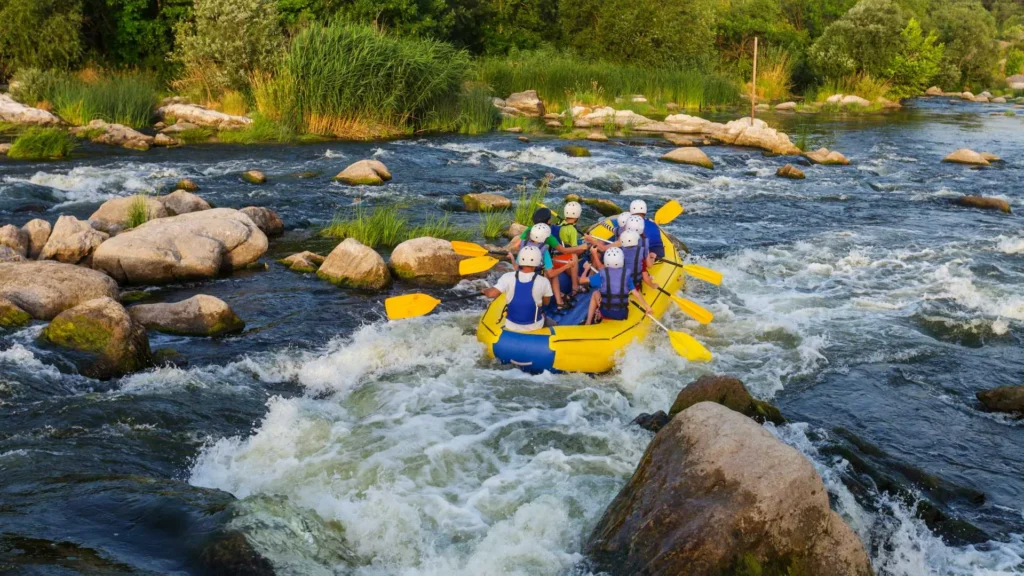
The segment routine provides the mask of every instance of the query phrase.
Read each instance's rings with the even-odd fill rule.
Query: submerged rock
[[[72,264],[87,262],[97,248],[108,238],[108,234],[96,230],[87,222],[81,221],[72,216],[65,215],[59,217],[40,254],[40,259],[56,260],[60,262]]]
[[[46,126],[55,126],[63,123],[58,117],[47,111],[27,106],[16,101],[7,94],[0,94],[0,121],[9,123],[25,125]]]
[[[199,191],[200,187],[191,179],[181,179],[176,183],[175,188],[177,190],[182,190],[193,193]]]
[[[560,151],[571,157],[591,157],[591,152],[586,147],[575,145],[567,145],[559,148],[559,152]]]
[[[775,176],[791,179],[805,179],[805,173],[791,164],[786,164],[786,165],[778,169]]]
[[[89,300],[102,297],[118,298],[118,287],[114,280],[102,273],[83,267],[51,261],[18,263],[0,263],[0,296],[7,299],[36,319],[49,320],[66,310]]]
[[[700,149],[695,147],[681,147],[673,150],[662,156],[660,160],[681,164],[693,165],[703,167],[709,169],[713,169],[714,165],[710,158]]]
[[[811,463],[800,452],[785,444],[750,419],[715,403],[701,402],[676,415],[653,439],[632,478],[614,499],[590,537],[586,550],[598,569],[617,575],[637,574],[709,576],[723,574],[807,574],[837,576],[869,576],[872,572],[867,554],[857,536],[829,506],[828,493]]]
[[[793,101],[784,102],[776,105],[774,110],[781,111],[795,111],[797,108],[797,103]]]
[[[236,531],[232,531],[225,534],[204,546],[199,556],[199,560],[207,573],[228,576],[272,576],[276,574],[272,563],[256,551],[248,541],[243,533]]]
[[[127,227],[133,211],[137,210],[140,205],[145,207],[147,221],[160,218],[164,218],[172,215],[161,200],[147,195],[139,195],[112,199],[103,203],[89,218],[95,228],[109,234],[117,232]]]
[[[631,423],[636,425],[645,430],[656,433],[660,431],[670,421],[670,417],[663,411],[659,410],[652,414],[646,413],[642,413],[635,418]]]
[[[122,306],[110,297],[101,297],[80,304],[57,315],[44,330],[42,334],[43,339],[55,345],[81,353],[84,357],[77,362],[81,373],[86,376],[99,379],[108,379],[125,375],[150,366],[152,362],[148,339],[144,328],[134,322]]]
[[[240,211],[250,217],[257,226],[269,237],[280,236],[284,231],[284,225],[276,213],[269,209],[264,207],[249,206],[241,209]]]
[[[26,233],[28,240],[28,258],[35,259],[39,257],[51,233],[51,225],[47,221],[40,219],[33,219],[25,224],[21,229]]]
[[[462,280],[459,271],[459,257],[453,250],[449,241],[430,237],[422,237],[405,241],[395,247],[391,254],[389,266],[396,276],[406,281],[418,284],[437,286],[451,286]]]
[[[468,212],[484,212],[497,211],[511,208],[512,204],[510,199],[496,194],[484,193],[472,193],[463,195],[462,199]]]
[[[365,159],[356,162],[350,165],[334,177],[334,180],[349,185],[382,185],[384,182],[392,180],[392,176],[390,172],[382,162],[371,159]]]
[[[241,332],[246,325],[227,304],[218,298],[212,296],[200,294],[186,300],[173,303],[143,304],[133,306],[127,310],[133,320],[149,329],[172,334],[194,336],[217,336],[225,334]]]
[[[29,252],[29,236],[24,230],[13,225],[9,224],[0,227],[0,246],[6,246],[23,258],[27,256]]]
[[[32,319],[31,315],[6,298],[0,297],[0,328],[15,328],[27,325]]]
[[[121,282],[138,283],[160,283],[192,279],[208,278],[247,266],[263,255],[268,246],[267,237],[248,216],[239,211],[226,208],[218,208],[150,221],[134,229],[107,240],[96,251],[93,257],[93,267],[106,273]]]
[[[528,90],[522,92],[514,93],[505,99],[502,110],[507,110],[511,109],[517,115],[532,117],[543,117],[545,114],[545,106],[535,90]]]
[[[705,375],[688,385],[680,391],[669,412],[670,418],[692,406],[701,402],[715,402],[762,423],[767,421],[776,424],[782,424],[786,422],[778,409],[766,402],[754,398],[740,380],[724,376],[712,375]]]
[[[317,276],[337,285],[372,290],[382,289],[391,284],[391,277],[388,268],[383,259],[375,250],[364,245],[354,238],[348,238],[337,246],[322,263],[317,271]]]
[[[955,151],[946,156],[942,162],[966,164],[970,165],[989,166],[989,162],[980,154],[972,150],[966,148],[962,148]]]
[[[241,176],[242,180],[248,183],[257,185],[264,184],[267,180],[265,174],[260,171],[256,170],[250,170],[242,173]]]
[[[293,254],[279,261],[291,270],[296,272],[309,273],[316,272],[325,261],[325,257],[309,251]]]
[[[977,392],[976,396],[987,411],[997,412],[1018,413],[1024,413],[1024,385],[1020,386],[1005,386],[983,391]]]
[[[210,204],[200,197],[184,189],[180,189],[164,196],[158,197],[158,199],[172,215],[178,215],[191,213],[211,209]]]
[[[823,147],[811,152],[807,152],[802,154],[813,163],[824,165],[850,165],[849,161],[844,155],[837,151],[830,151]]]
[[[1008,202],[1005,200],[990,197],[974,196],[964,196],[953,200],[953,203],[960,206],[984,209],[999,210],[1006,213],[1011,213],[1011,208]]]
[[[605,199],[589,198],[582,199],[583,204],[590,207],[599,212],[602,216],[609,217],[616,216],[622,213],[624,211],[613,202]]]

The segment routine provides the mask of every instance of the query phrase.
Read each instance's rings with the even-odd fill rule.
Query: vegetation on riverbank
[[[25,103],[50,109],[66,121],[75,125],[84,125],[96,119],[138,128],[150,125],[154,108],[159,100],[159,85],[154,76],[140,72],[102,72],[90,67],[75,74],[50,70],[44,71],[34,68],[27,68],[19,71],[13,78],[12,96]]]
[[[19,160],[56,160],[68,158],[75,147],[74,139],[62,130],[54,128],[30,128],[15,139],[8,153],[8,157]]]

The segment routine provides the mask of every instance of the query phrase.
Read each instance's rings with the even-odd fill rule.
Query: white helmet
[[[520,250],[517,259],[519,266],[532,267],[538,267],[542,265],[543,259],[542,254],[540,249],[534,246],[526,246]]]
[[[633,231],[638,234],[642,234],[645,229],[645,222],[644,218],[638,215],[632,215],[627,221],[624,228],[628,231]]]
[[[630,213],[635,214],[639,214],[646,215],[647,211],[647,206],[645,201],[641,200],[633,200],[630,205]]]
[[[640,239],[640,234],[635,231],[628,229],[620,235],[620,239],[623,247],[634,247],[639,245]]]
[[[544,223],[537,223],[532,226],[529,237],[531,241],[542,245],[551,235],[551,229],[549,225]]]
[[[605,252],[604,257],[604,265],[610,268],[623,268],[625,259],[623,251],[620,248],[614,247]]]
[[[572,201],[565,204],[563,211],[564,218],[568,219],[572,218],[577,219],[581,216],[582,212],[582,205],[578,202]]]
[[[624,227],[628,219],[632,214],[629,212],[624,212],[617,216],[617,221],[619,228]]]

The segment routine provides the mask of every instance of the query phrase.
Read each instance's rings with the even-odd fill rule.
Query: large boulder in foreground
[[[18,306],[9,300],[5,298],[0,297],[0,328],[12,328],[21,327],[27,325],[32,319],[30,315]]]
[[[982,155],[972,150],[966,148],[962,148],[955,151],[946,156],[942,162],[982,166],[988,166],[991,164]]]
[[[118,298],[118,287],[116,282],[105,274],[83,267],[51,261],[18,263],[0,263],[0,297],[7,299],[36,319],[49,320],[66,310],[86,301],[102,297]]]
[[[460,282],[459,265],[459,257],[453,250],[449,241],[430,237],[421,237],[402,242],[391,253],[389,265],[396,276],[406,281],[417,284],[435,286],[452,286]]]
[[[723,574],[798,574],[840,576],[868,576],[872,574],[868,556],[856,535],[829,506],[828,493],[811,463],[798,451],[782,442],[750,419],[723,406],[703,401],[676,415],[651,441],[633,476],[610,505],[588,541],[587,552],[598,568],[614,575],[664,575],[717,576]]]
[[[987,411],[997,412],[1018,413],[1024,413],[1024,385],[1019,386],[1005,386],[983,391],[977,392],[976,396]]]
[[[956,205],[981,209],[998,210],[1007,213],[1011,213],[1011,205],[1005,200],[991,197],[975,196],[964,196],[951,201]]]
[[[334,180],[349,185],[381,185],[385,182],[391,180],[392,176],[390,172],[382,162],[371,159],[365,159],[356,162],[350,165],[334,177]]]
[[[68,215],[59,217],[39,256],[40,259],[56,260],[60,262],[72,264],[87,263],[95,250],[108,238],[108,234],[94,229],[89,223]]]
[[[377,290],[387,287],[391,282],[391,276],[383,259],[375,250],[364,245],[354,238],[348,238],[337,246],[322,263],[317,271],[318,277],[327,280],[336,285],[364,289]]]
[[[724,376],[712,375],[704,375],[681,390],[669,411],[669,416],[672,417],[692,406],[701,402],[715,402],[754,419],[761,423],[768,421],[779,425],[786,422],[777,408],[766,402],[754,398],[739,379]]]
[[[134,322],[122,306],[110,297],[102,297],[82,303],[57,315],[43,331],[42,338],[53,344],[76,352],[75,359],[81,373],[86,376],[99,379],[115,378],[151,366],[152,359],[145,328]]]
[[[33,219],[22,226],[22,230],[26,233],[28,240],[28,257],[32,259],[38,258],[42,251],[51,233],[52,229],[51,225],[46,220],[38,219]]]
[[[243,267],[255,261],[264,254],[268,246],[267,237],[248,216],[239,211],[226,208],[219,208],[150,221],[104,242],[93,255],[93,267],[106,273],[120,282],[135,283],[162,283],[185,280],[208,278]]]
[[[667,153],[660,158],[661,160],[679,164],[695,165],[709,169],[713,169],[714,165],[710,158],[701,149],[694,147],[679,147]]]
[[[145,195],[136,195],[127,197],[114,198],[103,203],[89,218],[94,227],[109,234],[114,233],[128,227],[129,221],[135,211],[145,210],[147,220],[167,217],[171,215],[163,202],[156,198]]]
[[[133,320],[147,328],[170,334],[193,336],[217,336],[225,334],[241,332],[246,325],[231,308],[228,304],[216,297],[200,294],[185,300],[173,303],[143,304],[133,306],[127,310]]]

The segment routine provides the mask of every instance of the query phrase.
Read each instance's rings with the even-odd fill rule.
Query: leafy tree
[[[173,50],[175,26],[190,16],[193,4],[192,0],[84,0],[83,10],[84,20],[83,33],[88,49],[96,55],[97,59],[116,65],[138,66],[150,69],[163,70],[168,68],[167,54]]]
[[[841,17],[855,4],[857,0],[780,0],[780,6],[787,19],[796,29],[807,31],[809,38],[813,39],[821,36],[827,26]]]
[[[186,68],[182,87],[188,90],[202,90],[209,97],[225,89],[241,89],[247,87],[249,75],[254,71],[272,69],[280,56],[284,38],[277,19],[275,0],[195,0],[193,19],[178,26],[177,45],[172,58]]]
[[[582,55],[594,58],[656,66],[706,66],[714,56],[715,0],[560,0],[558,8],[564,41]]]
[[[939,71],[944,52],[944,45],[937,42],[938,39],[934,32],[925,35],[916,19],[911,18],[901,34],[903,45],[890,64],[887,74],[892,84],[891,93],[897,97],[909,97],[922,93]]]
[[[945,64],[948,70],[959,70],[958,78],[954,78],[955,85],[988,86],[996,69],[998,58],[998,48],[995,40],[996,32],[995,19],[978,0],[944,0],[936,2],[931,17],[932,26],[938,37],[945,45]]]
[[[1006,76],[1024,73],[1024,51],[1017,48],[1013,48],[1008,51],[1006,60],[1005,71]]]
[[[80,33],[82,21],[81,4],[79,0],[0,0],[0,77],[6,77],[19,68],[32,67],[41,69],[54,68],[66,68],[76,63],[83,53]]]
[[[720,54],[727,59],[734,60],[749,55],[752,45],[752,40],[756,35],[762,41],[770,45],[801,49],[809,43],[807,32],[799,30],[786,19],[781,3],[777,0],[725,0],[719,4],[717,18],[718,23],[717,42]]]
[[[906,23],[903,11],[893,0],[861,0],[841,18],[827,27],[821,37],[817,39],[809,50],[808,57],[811,67],[820,78],[838,79],[857,72],[865,72],[877,78],[885,76],[903,45],[902,32]]]

